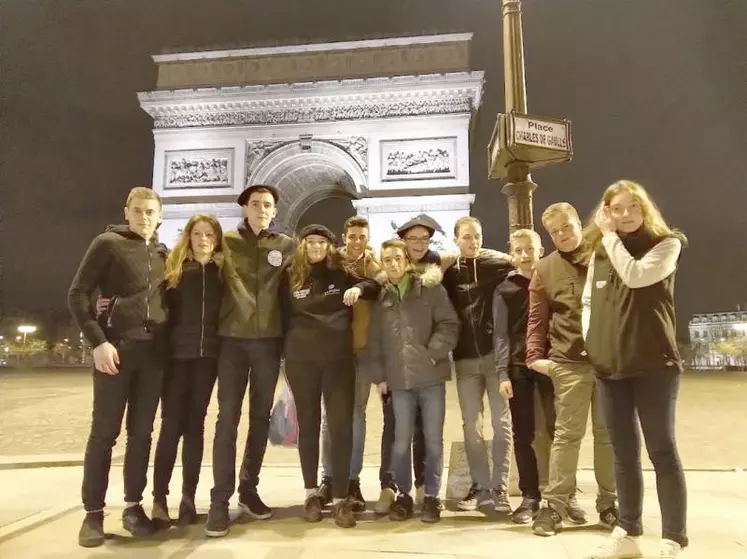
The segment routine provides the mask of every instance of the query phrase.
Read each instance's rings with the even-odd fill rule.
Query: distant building
[[[693,367],[698,368],[720,368],[728,366],[737,366],[741,360],[733,356],[726,355],[717,348],[718,344],[734,338],[742,338],[747,337],[747,312],[738,307],[735,311],[697,314],[692,317],[689,323],[689,331],[691,346],[693,350]]]

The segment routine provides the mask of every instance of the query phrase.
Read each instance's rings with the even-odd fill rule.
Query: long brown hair
[[[289,266],[289,274],[291,285],[294,290],[298,290],[304,287],[310,276],[311,265],[308,260],[308,255],[306,237],[300,240]],[[337,248],[332,243],[328,241],[325,263],[328,269],[344,269],[350,273],[354,273]]]
[[[595,222],[596,215],[603,207],[608,206],[613,198],[623,192],[629,193],[640,205],[643,217],[643,228],[651,234],[657,237],[677,237],[683,244],[687,244],[687,238],[682,232],[669,226],[664,219],[657,205],[649,195],[642,185],[630,180],[619,180],[607,188],[589,220],[583,232],[587,250],[594,252],[601,241],[602,234]]]
[[[216,245],[211,258],[219,268],[224,285],[228,287],[233,294],[240,297],[249,297],[237,274],[230,252],[225,242],[222,227],[216,218],[210,214],[198,213],[190,218],[183,231],[180,239],[167,258],[165,276],[167,289],[173,289],[177,287],[181,279],[185,261],[194,258],[191,247],[191,232],[198,223],[206,223],[211,227],[216,238]]]

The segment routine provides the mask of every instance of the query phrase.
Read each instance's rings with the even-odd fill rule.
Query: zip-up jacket
[[[356,354],[360,353],[365,350],[368,340],[368,333],[370,321],[371,309],[371,302],[360,299],[353,307],[353,346]],[[340,251],[348,264],[359,278],[374,279],[381,282],[385,280],[386,276],[377,260],[376,259],[372,250],[366,248],[361,256],[354,260],[348,258],[345,248],[343,247]]]
[[[508,276],[496,289],[493,298],[495,370],[501,382],[509,379],[513,380],[526,373],[526,338],[529,303],[529,287],[530,279],[513,270]]]
[[[559,363],[588,363],[582,333],[581,321],[582,309],[581,299],[587,270],[581,250],[577,250],[566,253],[555,251],[538,262],[529,287],[529,313],[527,331],[527,365],[539,359],[548,358]]]
[[[410,286],[403,294],[397,286],[385,284],[374,307],[368,351],[364,359],[363,369],[372,382],[378,384],[385,381],[390,389],[405,390],[421,388],[448,381],[452,375],[449,353],[456,345],[459,329],[459,319],[441,282],[442,273],[438,265],[431,265],[421,274],[410,272]]]
[[[203,265],[191,258],[184,262],[180,280],[175,288],[167,290],[166,294],[169,311],[167,326],[169,334],[171,358],[180,360],[195,359],[203,357],[217,358],[219,345],[218,330],[221,307],[224,291],[224,286],[218,265],[212,260]]]
[[[590,360],[598,376],[616,379],[652,374],[660,374],[665,371],[681,372],[683,368],[676,340],[676,323],[674,297],[675,278],[682,245],[677,237],[654,237],[645,230],[619,237],[615,234],[605,235],[590,264],[584,296],[584,323],[586,327],[586,345]]]
[[[299,289],[292,286],[289,271],[285,270],[282,275],[280,290],[280,300],[285,337],[285,360],[324,361],[339,359],[352,359],[353,353],[352,319],[353,315],[352,308],[343,304],[343,296],[346,290],[352,287],[359,287],[362,291],[362,298],[374,300],[381,286],[375,281],[370,279],[361,279],[342,269],[330,269],[325,261],[311,265],[310,274],[304,286]]]
[[[513,267],[504,259],[480,254],[475,258],[466,258],[460,257],[455,265],[444,272],[443,284],[461,320],[461,328],[457,345],[453,352],[453,358],[457,360],[482,357],[493,352],[493,320],[492,313],[493,295],[496,288],[507,276]]]
[[[246,308],[239,308],[239,301],[234,297],[223,297],[219,336],[248,339],[263,338],[278,338],[282,336],[282,328],[279,305],[279,288],[282,272],[288,264],[294,251],[294,241],[289,237],[272,229],[261,231],[257,237],[244,219],[235,231],[231,231],[225,234],[225,242],[230,251],[238,275],[250,297]]]
[[[75,322],[89,343],[95,347],[107,341],[115,344],[124,340],[148,340],[164,326],[167,314],[164,298],[164,279],[166,247],[158,242],[155,236],[147,244],[143,238],[131,231],[127,225],[109,225],[105,232],[94,238],[78,268],[68,292],[68,305]],[[111,300],[107,311],[97,318],[91,299],[98,289],[103,297]]]

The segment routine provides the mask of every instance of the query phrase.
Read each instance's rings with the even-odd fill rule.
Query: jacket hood
[[[415,274],[415,277],[419,277],[423,286],[429,288],[434,287],[440,284],[443,278],[443,273],[440,266],[436,265],[429,265],[424,268],[422,272]]]
[[[105,229],[106,232],[112,232],[118,234],[123,237],[130,239],[143,240],[141,236],[131,230],[127,224],[109,224]],[[151,240],[155,243],[159,243],[158,239],[157,232],[155,232]]]

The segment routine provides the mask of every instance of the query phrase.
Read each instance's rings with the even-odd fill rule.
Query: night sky
[[[87,244],[107,223],[120,221],[124,197],[131,186],[151,184],[153,151],[151,120],[139,107],[135,92],[155,89],[156,69],[150,57],[156,53],[454,32],[473,32],[472,68],[485,70],[487,81],[472,140],[472,190],[478,197],[472,213],[484,220],[487,244],[501,249],[507,240],[506,205],[498,181],[487,180],[486,150],[496,113],[504,110],[500,0],[279,0],[268,2],[213,0],[3,0],[0,4],[0,251],[3,266],[0,301],[4,313],[64,309],[67,288]],[[547,204],[566,199],[587,216],[607,185],[619,178],[635,179],[649,188],[671,224],[685,230],[692,242],[683,256],[678,283],[679,324],[684,326],[692,313],[732,309],[747,302],[747,119],[745,81],[747,2],[740,0],[524,0],[524,32],[530,113],[572,120],[575,160],[536,172],[535,220]]]

